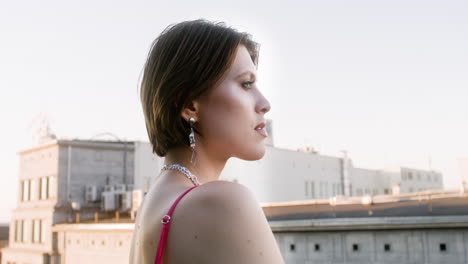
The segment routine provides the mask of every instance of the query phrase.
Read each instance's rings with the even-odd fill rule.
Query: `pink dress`
[[[169,229],[171,216],[176,206],[181,199],[189,192],[197,186],[193,186],[187,190],[182,194],[178,197],[169,210],[167,214],[163,217],[161,221],[163,225],[162,228],[159,241],[154,264],[160,264],[162,263],[162,259],[164,247]]]

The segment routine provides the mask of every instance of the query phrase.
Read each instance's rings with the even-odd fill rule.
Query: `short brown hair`
[[[187,21],[168,26],[153,43],[144,68],[141,86],[141,99],[148,136],[154,153],[162,157],[166,155],[169,149],[185,144],[189,145],[188,136],[190,129],[189,125],[181,116],[182,110],[194,100],[214,87],[233,63],[238,46],[243,45],[247,48],[255,65],[258,63],[258,44],[251,39],[251,35],[236,30],[227,26],[221,22],[212,22],[200,19],[201,20]]]

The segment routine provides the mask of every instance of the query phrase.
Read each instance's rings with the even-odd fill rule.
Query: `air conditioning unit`
[[[116,184],[114,190],[119,193],[127,191],[126,190],[125,185],[123,184]]]
[[[141,189],[137,189],[132,191],[132,207],[131,205],[132,211],[138,211],[138,209],[143,199],[143,191]]]
[[[93,185],[86,185],[85,190],[85,200],[88,202],[94,202],[98,200],[97,190],[97,186]]]
[[[110,192],[114,191],[114,186],[112,185],[105,185],[104,188],[104,192]]]
[[[72,209],[76,211],[78,211],[82,208],[81,207],[79,202],[72,202],[71,205]]]
[[[101,197],[101,210],[106,211],[112,211],[116,209],[116,196],[115,192],[102,192]]]
[[[120,194],[120,208],[118,208],[122,211],[129,211],[132,207],[132,192],[128,191],[127,192]]]

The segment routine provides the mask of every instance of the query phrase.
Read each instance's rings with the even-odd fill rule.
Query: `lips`
[[[268,134],[265,128],[266,126],[266,122],[264,121],[262,122],[255,127],[255,130],[260,134],[265,137],[268,137]]]
[[[255,130],[259,129],[263,129],[266,125],[266,123],[267,122],[263,121],[262,122],[258,124],[255,128]]]

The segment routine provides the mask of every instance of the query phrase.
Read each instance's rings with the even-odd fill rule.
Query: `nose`
[[[259,92],[259,99],[257,103],[256,112],[264,114],[270,111],[271,107],[269,101],[265,98],[261,92]]]

